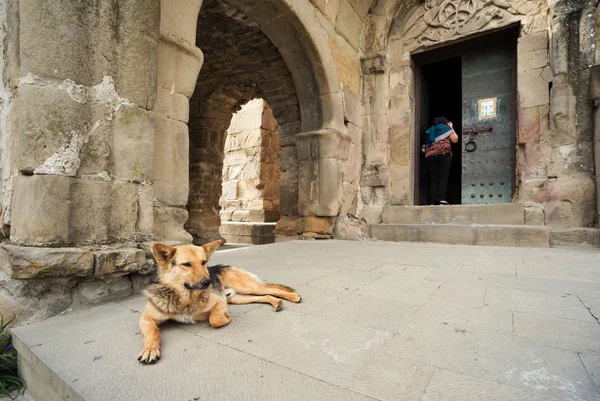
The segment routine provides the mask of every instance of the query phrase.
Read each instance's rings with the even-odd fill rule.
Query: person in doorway
[[[446,199],[449,174],[452,156],[451,143],[457,143],[459,138],[454,130],[451,122],[445,117],[436,117],[434,120],[434,125],[426,131],[427,137],[427,142],[423,149],[425,153],[425,159],[429,181],[429,200],[431,205],[448,205]]]

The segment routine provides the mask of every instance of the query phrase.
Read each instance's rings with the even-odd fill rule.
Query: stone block
[[[86,277],[92,275],[94,267],[94,257],[92,252],[77,248],[47,248],[27,247],[8,245],[2,245],[0,248],[0,263],[2,268],[11,278],[16,279],[51,278],[62,277]]]
[[[353,49],[358,51],[361,29],[362,23],[360,18],[356,12],[346,0],[341,0],[335,26],[337,32],[346,39]]]
[[[344,115],[346,120],[357,126],[362,126],[362,122],[361,107],[359,96],[355,93],[348,87],[344,86],[342,90],[344,106]],[[357,67],[357,73],[361,73],[360,72]]]
[[[88,4],[80,7],[64,7],[64,4],[58,1],[47,2],[40,0],[28,0],[19,4],[19,39],[21,71],[58,80],[71,79],[79,84],[92,86],[94,80],[93,71],[89,66],[92,55],[89,37],[93,18],[87,19],[96,13],[94,7]],[[59,23],[59,20],[69,25],[69,30],[64,25]],[[44,46],[40,46],[40,41],[43,37]],[[41,18],[46,14],[52,18]]]
[[[155,127],[154,122],[149,112],[137,107],[125,107],[116,112],[111,124],[112,130],[112,144],[111,148],[112,164],[110,174],[113,179],[129,181],[152,181],[154,170],[154,151]]]
[[[275,235],[294,236],[303,233],[303,219],[298,216],[287,216],[283,215],[277,223],[274,232]]]
[[[382,218],[384,223],[391,224],[464,224],[462,225],[479,224],[518,225],[523,224],[524,220],[524,204],[511,203],[507,204],[485,205],[452,205],[441,208],[437,206],[384,206]]]
[[[499,246],[528,247],[548,248],[550,245],[550,232],[549,228],[541,226],[476,226],[476,245]]]
[[[135,249],[117,249],[94,252],[94,274],[98,276],[116,273],[122,273],[137,272],[143,269],[146,261],[144,251],[140,249]]]
[[[389,176],[389,170],[387,165],[383,163],[379,164],[371,164],[363,166],[361,173],[360,184],[361,186],[372,187],[384,187],[388,185],[390,177]]]
[[[519,100],[519,108],[526,108],[536,106],[540,106],[550,103],[548,84],[545,79],[541,76],[542,70],[541,68],[522,72],[520,72],[517,77],[517,88]]]
[[[66,154],[61,159],[54,162],[54,166],[44,166],[45,170],[53,169],[55,174],[75,175],[80,164],[79,152],[90,129],[90,123],[93,117],[92,109],[84,95],[77,93],[71,97],[68,91],[52,83],[48,83],[39,77],[30,84],[22,82],[13,107],[18,114],[19,122],[18,127],[19,133],[16,137],[16,164],[20,172],[30,173],[41,166],[54,155],[67,148],[73,148],[74,155]]]
[[[600,229],[592,228],[570,228],[562,229],[552,228],[550,235],[550,242],[551,246],[555,246],[600,247]]]
[[[519,144],[532,143],[537,142],[540,137],[540,106],[532,107],[518,110],[518,130]]]
[[[361,68],[364,75],[370,75],[381,74],[385,72],[385,56],[378,54],[370,56],[361,58]]]
[[[184,225],[188,219],[188,213],[187,209],[170,207],[154,204],[154,232],[157,239],[161,241],[167,240],[174,241],[179,241],[185,243],[192,243],[192,236],[184,229]]]
[[[70,214],[72,206],[71,189],[71,178],[62,176],[48,175],[35,175],[33,176],[19,176],[14,178],[14,189],[12,203],[11,241],[16,244],[31,245],[57,245],[69,243],[70,238]]]
[[[517,60],[518,68],[517,68],[519,73],[526,71],[542,68],[547,66],[549,62],[548,57],[548,51],[544,49],[545,50],[539,50],[528,52],[519,52]]]
[[[71,191],[70,226],[70,243],[100,243],[130,241],[136,235],[136,225],[138,218],[138,184],[127,182],[99,181],[72,179]]]
[[[84,304],[97,305],[126,297],[133,294],[133,286],[128,277],[122,277],[113,282],[108,282],[101,280],[89,280],[83,281],[78,284],[78,293],[79,297]]]
[[[475,245],[475,230],[474,226],[433,224],[429,225],[407,224],[377,224],[371,226],[371,234],[374,239],[386,241],[413,242],[424,242]]]
[[[544,209],[543,204],[533,204],[531,205],[525,205],[525,225],[545,225]]]
[[[339,35],[335,35],[328,37],[328,46],[332,51],[334,66],[338,72],[339,82],[332,83],[331,86],[338,85],[338,87],[331,88],[333,93],[339,92],[339,84],[350,92],[356,94],[360,92],[360,68],[356,51]],[[329,61],[325,63],[325,65],[330,63]]]
[[[163,5],[160,16],[160,25],[161,31],[168,32],[169,35],[172,35],[191,44],[195,43],[196,36],[197,20],[194,16],[198,16],[202,4],[202,0],[175,0],[167,7]]]
[[[343,160],[347,160],[350,143],[350,139],[347,135],[335,130],[321,130],[317,131],[308,132],[297,135],[296,140],[296,148],[299,161],[307,161],[319,158],[333,158]]]
[[[154,197],[159,201],[170,206],[184,206],[188,203],[189,183],[188,179],[189,173],[189,150],[188,129],[186,124],[170,120],[155,115],[156,130],[154,160]]]
[[[305,232],[312,232],[320,234],[332,234],[336,218],[334,217],[324,217],[308,216],[304,218],[304,223],[303,227]]]
[[[138,217],[136,229],[143,236],[151,235],[153,233],[154,217],[153,203],[154,195],[153,185],[148,183],[144,184],[139,184]]]
[[[530,35],[524,35],[518,39],[518,54],[525,53],[533,52],[543,50],[548,50],[548,32],[541,32],[541,33]]]
[[[365,240],[370,234],[370,229],[368,224],[364,220],[348,215],[343,215],[337,218],[334,229],[334,238],[345,240]]]
[[[300,215],[305,216],[315,215],[320,216],[335,216],[339,213],[339,209],[341,205],[343,193],[342,188],[342,166],[340,160],[327,158],[319,160],[317,163],[309,161],[303,161],[299,163],[299,173],[298,210]]]
[[[177,41],[177,39],[167,35],[161,35],[158,48],[158,70],[157,83],[158,88],[156,110],[173,110],[171,97],[175,92],[190,99],[195,89],[198,75],[204,60],[201,50],[188,43]],[[180,114],[175,113],[166,115],[177,120],[182,121],[182,117],[187,117]]]
[[[379,224],[382,222],[382,218],[383,206],[377,206],[367,205],[360,211],[359,216],[360,218],[365,220],[369,224],[373,225],[374,224]]]
[[[590,99],[596,100],[600,100],[600,65],[595,65],[590,68],[590,76],[589,89],[588,93]]]

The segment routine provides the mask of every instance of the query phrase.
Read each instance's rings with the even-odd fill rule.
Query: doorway
[[[424,65],[421,69],[420,80],[420,121],[419,125],[420,145],[426,143],[425,132],[433,123],[434,118],[443,116],[453,123],[455,131],[460,133],[462,129],[461,58],[456,57],[449,59]],[[459,134],[459,142],[451,145],[453,156],[451,164],[448,185],[448,194],[447,199],[450,204],[459,204],[461,197],[461,142]],[[424,153],[420,152],[419,184],[419,204],[424,205],[431,204],[428,191],[428,178],[425,163]]]
[[[514,191],[515,158],[516,76],[516,45],[519,32],[518,26],[507,29],[441,48],[413,55],[415,66],[416,123],[417,147],[415,151],[415,205],[430,205],[427,174],[424,155],[420,150],[426,139],[425,132],[433,123],[433,118],[443,116],[452,122],[459,137],[458,143],[452,145],[453,156],[449,175],[447,199],[450,204],[486,204],[511,202]]]

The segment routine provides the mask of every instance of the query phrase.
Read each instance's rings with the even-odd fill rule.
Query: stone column
[[[156,126],[155,149],[154,153],[155,165],[153,177],[154,187],[154,233],[157,239],[191,242],[192,236],[184,230],[183,226],[188,219],[187,205],[189,189],[189,143],[187,123],[189,119],[189,101],[194,91],[199,73],[203,63],[203,53],[195,46],[196,36],[196,26],[202,0],[161,0],[160,38],[158,49],[157,100],[153,116]]]
[[[76,298],[89,304],[132,293],[136,284],[135,272],[147,272],[151,268],[138,244],[151,238],[153,230],[152,184],[154,172],[155,122],[152,116],[156,98],[156,62],[159,32],[160,6],[158,1],[122,1],[117,8],[108,2],[86,2],[75,5],[70,2],[31,0],[7,2],[7,19],[6,61],[2,78],[6,88],[1,120],[3,151],[3,219],[10,227],[10,244],[0,246],[0,304],[8,305],[22,320],[32,315],[41,318],[60,312]]]

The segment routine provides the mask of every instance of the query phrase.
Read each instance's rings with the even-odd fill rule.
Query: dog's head
[[[159,265],[159,276],[160,282],[166,284],[190,290],[202,290],[207,288],[211,283],[207,267],[209,258],[218,248],[223,241],[218,240],[206,244],[202,246],[189,245],[185,245],[173,247],[165,244],[155,243],[152,246],[152,252],[155,259]]]

